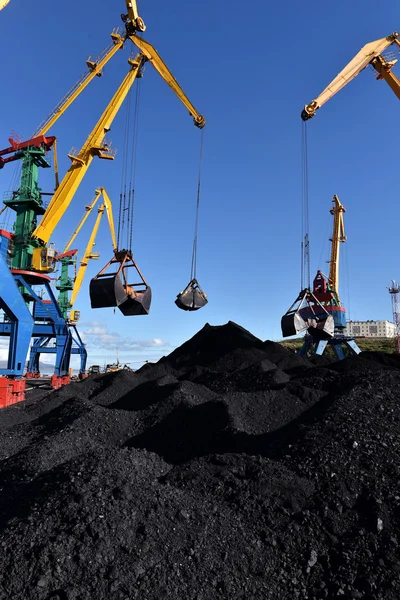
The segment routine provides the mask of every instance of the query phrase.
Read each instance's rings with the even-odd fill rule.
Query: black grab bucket
[[[151,300],[152,295],[150,286],[146,290],[137,292],[135,290],[132,296],[128,293],[123,301],[118,304],[118,307],[125,316],[132,316],[145,315],[149,314],[150,310]]]
[[[130,316],[145,315],[149,314],[152,294],[151,290],[140,271],[130,251],[123,250],[121,251],[115,251],[114,256],[100,272],[98,275],[91,280],[89,289],[92,308],[118,307],[125,316]],[[129,268],[136,272],[139,277],[140,281],[136,283],[130,283],[127,276]],[[117,271],[112,273],[106,273],[107,269],[111,266],[117,267]]]
[[[181,309],[187,311],[194,311],[199,309],[205,306],[208,302],[207,296],[201,289],[196,279],[192,279],[183,291],[176,296],[175,304]]]
[[[100,275],[96,278],[90,281],[89,292],[90,296],[91,306],[93,309],[98,308],[114,307],[119,305],[126,297],[126,293],[122,282],[118,274],[114,274],[112,275]]]

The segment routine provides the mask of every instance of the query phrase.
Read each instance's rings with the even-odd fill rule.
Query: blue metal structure
[[[3,252],[0,255],[0,307],[4,314],[4,321],[0,325],[0,336],[7,336],[9,339],[9,347],[7,367],[0,369],[0,376],[8,376],[21,377],[23,373],[26,358],[33,333],[34,327],[34,319],[20,291],[18,283],[21,283],[12,274],[9,267],[4,259]]]
[[[0,407],[7,406],[20,398],[26,383],[21,381],[32,338],[34,338],[30,355],[28,374],[33,377],[39,375],[39,361],[41,353],[56,353],[52,387],[58,387],[69,381],[70,354],[79,354],[81,358],[80,374],[85,375],[87,352],[75,325],[65,320],[52,290],[50,277],[36,272],[10,268],[10,245],[12,245],[12,236],[7,232],[0,230],[0,308],[3,312],[3,319],[0,323],[0,336],[9,338],[9,345],[7,366],[0,369],[0,379],[6,377],[10,379],[0,392]],[[15,400],[12,399],[15,389]]]
[[[313,354],[322,355],[328,345],[331,347],[337,359],[341,360],[346,357],[343,345],[347,347],[352,354],[359,354],[361,351],[353,338],[347,337],[335,331],[334,337],[327,340],[316,340],[312,335],[306,334],[304,337],[304,342],[301,348],[299,349],[298,354],[302,356],[307,356],[310,351]]]
[[[57,342],[57,338],[54,333],[49,331],[47,335],[43,335],[35,339],[31,346],[30,355],[27,372],[30,377],[40,377],[40,372],[39,362],[41,353],[50,354],[57,353],[58,349]],[[69,334],[65,340],[66,344],[70,349],[70,355],[80,355],[80,366],[79,373],[80,379],[84,377],[86,373],[87,352],[85,346],[75,325],[71,323],[67,323]],[[35,331],[43,330],[43,326]],[[61,377],[65,375],[60,374]],[[70,343],[72,339],[72,345]]]

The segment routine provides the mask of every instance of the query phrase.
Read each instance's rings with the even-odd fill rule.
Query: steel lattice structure
[[[392,285],[388,287],[390,293],[392,298],[392,305],[393,317],[396,328],[395,339],[396,337],[396,345],[397,351],[400,355],[400,295],[399,297],[400,291],[400,284],[398,284],[392,279]]]

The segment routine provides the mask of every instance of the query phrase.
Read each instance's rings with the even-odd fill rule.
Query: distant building
[[[396,328],[395,324],[386,320],[380,320],[376,321],[372,320],[366,321],[347,321],[346,327],[344,330],[344,335],[351,336],[360,336],[372,338],[393,338],[396,334]]]

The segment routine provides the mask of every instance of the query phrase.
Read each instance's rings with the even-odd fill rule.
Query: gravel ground
[[[273,342],[263,342],[232,322],[220,327],[207,326],[168,356],[135,372],[123,371],[88,378],[51,393],[31,392],[26,401],[0,411],[0,561],[1,567],[0,600],[198,600],[223,599],[264,600],[329,599],[400,600],[400,434],[400,358],[371,352],[339,362],[301,358]]]

